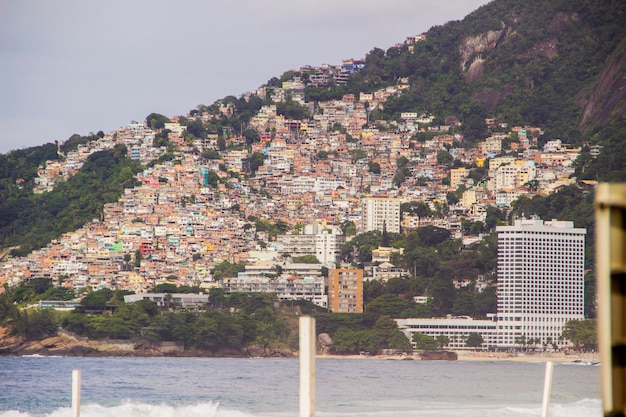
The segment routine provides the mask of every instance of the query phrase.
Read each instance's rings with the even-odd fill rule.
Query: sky
[[[489,1],[485,0],[212,0],[115,0],[99,1],[77,0],[4,0],[0,13],[0,153],[69,138],[74,132],[83,135],[102,130],[107,133],[154,112],[170,117],[184,114],[202,104],[208,105],[228,95],[240,96],[259,87],[273,77],[305,65],[339,65],[343,59],[361,59],[375,47],[385,49],[433,26],[460,19]]]

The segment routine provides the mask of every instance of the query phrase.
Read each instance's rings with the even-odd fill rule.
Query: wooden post
[[[604,415],[618,416],[626,414],[626,183],[604,183],[597,186],[595,198],[596,208],[596,265],[598,325],[598,344],[601,364],[600,371],[600,383]]]
[[[299,320],[299,346],[300,350],[299,354],[300,368],[300,396],[299,400],[300,408],[300,417],[315,417],[315,363],[316,345],[315,318],[308,316],[301,316]]]
[[[73,370],[72,375],[72,417],[80,417],[81,390],[81,370]]]
[[[548,417],[551,393],[552,381],[553,371],[553,367],[554,363],[549,360],[546,364],[545,378],[544,385],[543,399],[542,408],[542,412],[541,417]]]

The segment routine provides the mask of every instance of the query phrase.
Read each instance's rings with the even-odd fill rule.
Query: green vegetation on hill
[[[60,150],[63,154],[67,154],[67,152],[73,151],[77,150],[79,146],[92,142],[98,141],[104,135],[100,131],[99,134],[92,134],[89,136],[83,136],[76,134],[73,135],[69,138],[60,146]]]
[[[397,253],[392,256],[392,262],[395,266],[407,269],[411,275],[386,281],[377,280],[367,281],[364,286],[364,295],[366,306],[366,311],[389,315],[393,317],[427,317],[451,315],[465,315],[484,318],[487,313],[496,311],[496,296],[494,288],[489,287],[481,292],[475,290],[478,277],[493,283],[496,278],[493,274],[497,260],[497,251],[495,235],[485,239],[480,243],[464,248],[459,240],[449,240],[450,232],[442,228],[427,226],[405,235],[399,234],[389,234],[388,242],[391,247],[404,248],[403,255]],[[384,236],[379,232],[369,232],[356,236],[342,248],[343,259],[363,263],[371,261],[372,250],[382,245]],[[415,304],[412,297],[424,295],[431,297],[427,304]],[[459,289],[455,288],[454,281],[461,282],[466,280],[465,286]]]
[[[223,349],[242,349],[251,345],[259,345],[265,348],[298,350],[297,320],[299,314],[312,314],[317,317],[317,333],[328,333],[335,339],[332,350],[338,353],[357,353],[363,350],[374,352],[387,348],[410,350],[409,341],[400,333],[391,317],[380,312],[373,312],[361,315],[341,314],[330,314],[306,301],[277,302],[275,294],[250,294],[242,293],[226,294],[220,289],[212,289],[209,294],[210,305],[198,311],[186,311],[172,302],[161,310],[154,302],[146,300],[127,304],[123,302],[123,292],[106,289],[89,293],[82,305],[92,306],[118,305],[117,309],[110,315],[89,315],[80,310],[60,313],[50,309],[34,310],[20,309],[12,303],[22,294],[35,292],[34,286],[38,287],[39,295],[29,298],[31,302],[45,294],[44,288],[51,286],[50,280],[39,279],[36,283],[25,283],[0,296],[0,326],[8,325],[12,334],[23,336],[27,340],[41,339],[55,335],[58,327],[95,340],[106,339],[126,339],[138,342],[157,343],[164,341],[182,342],[186,349],[196,349],[212,351]]]
[[[78,229],[89,221],[100,216],[105,203],[116,202],[125,188],[136,186],[134,176],[141,168],[138,163],[127,158],[125,145],[118,145],[113,149],[94,153],[86,161],[82,168],[68,180],[57,185],[53,191],[41,194],[32,194],[32,178],[24,188],[11,189],[8,185],[2,191],[4,195],[0,202],[0,247],[19,247],[11,252],[16,256],[22,256],[44,246],[64,233]],[[33,166],[36,159],[33,157],[25,166]],[[15,155],[11,152],[8,157]]]
[[[26,194],[32,191],[34,184],[34,180],[37,176],[39,166],[49,160],[54,160],[58,159],[56,144],[49,143],[44,145],[13,151],[6,154],[0,154],[0,201],[3,201],[19,193]]]
[[[461,21],[434,27],[426,33],[426,39],[415,44],[413,53],[405,46],[384,51],[375,47],[366,57],[367,66],[351,78],[350,86],[360,91],[395,84],[400,77],[408,77],[411,88],[400,96],[392,98],[385,103],[384,110],[374,112],[373,118],[398,119],[401,111],[429,112],[442,119],[448,116],[457,116],[463,123],[462,131],[469,134],[472,120],[493,117],[510,124],[538,126],[545,128],[544,140],[560,138],[568,143],[580,143],[584,132],[577,129],[582,113],[581,94],[595,82],[607,59],[626,35],[623,22],[626,17],[626,4],[609,1],[532,1],[498,0],[481,7]],[[473,64],[479,71],[473,72],[469,67]],[[482,139],[469,135],[470,141]],[[491,30],[490,43],[486,40]]]
[[[626,116],[619,119],[604,126],[599,126],[593,129],[590,140],[592,144],[602,146],[602,150],[596,158],[592,158],[589,154],[588,149],[585,149],[578,162],[578,166],[577,175],[579,179],[596,179],[608,182],[622,182],[626,181]]]

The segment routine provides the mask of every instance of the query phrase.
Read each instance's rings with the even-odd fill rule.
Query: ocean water
[[[297,359],[162,358],[0,357],[0,417],[25,417],[34,416],[71,417],[72,370],[79,369],[82,373],[81,396],[81,417],[267,417],[298,417],[299,364]],[[316,415],[322,417],[525,417],[541,415],[545,363],[477,362],[406,361],[375,359],[316,359]],[[602,417],[599,387],[599,368],[595,366],[567,364],[554,364],[550,417]]]

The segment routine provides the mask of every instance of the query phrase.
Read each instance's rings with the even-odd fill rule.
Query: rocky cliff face
[[[495,48],[505,37],[511,33],[511,28],[502,23],[500,30],[494,30],[473,36],[468,37],[464,39],[459,47],[459,52],[460,60],[459,64],[462,70],[465,71],[465,76],[468,81],[476,80],[482,76],[483,64],[484,60],[482,54]]]
[[[421,360],[457,360],[458,358],[457,353],[452,351],[424,351],[420,355]]]
[[[166,342],[161,345],[155,345],[145,342],[119,341],[91,341],[86,338],[79,337],[69,332],[61,330],[59,335],[42,340],[34,341],[25,341],[22,337],[9,335],[8,329],[0,327],[0,355],[10,355],[73,356],[133,356],[146,357],[169,356],[204,357],[295,357],[294,352],[286,349],[273,349],[260,346],[251,346],[244,350],[233,348],[226,348],[215,351],[185,350],[181,344],[170,342]]]
[[[578,102],[583,108],[583,112],[579,124],[579,128],[586,128],[607,123],[610,119],[622,117],[626,116],[626,38],[619,45],[608,60],[601,72],[597,82],[592,88],[590,93],[582,92],[576,97]]]
[[[11,355],[32,355],[63,356],[87,356],[93,354],[97,354],[98,351],[86,341],[82,341],[62,336],[56,336],[38,341],[25,341],[21,336],[10,336],[6,328],[0,328],[0,354]]]

